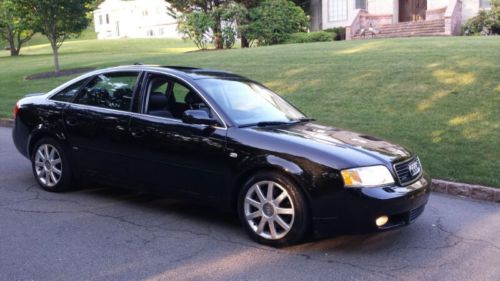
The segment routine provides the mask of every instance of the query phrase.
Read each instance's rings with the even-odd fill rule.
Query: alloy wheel
[[[295,216],[295,209],[290,195],[286,189],[279,184],[273,181],[260,181],[251,186],[246,193],[244,200],[244,212],[245,218],[249,226],[256,234],[265,239],[276,240],[283,238],[292,228]]]
[[[48,144],[43,144],[38,147],[36,152],[34,164],[35,166],[35,171],[39,181],[44,185],[48,187],[53,187],[61,180],[62,176],[62,160],[60,154],[56,148],[52,145]]]

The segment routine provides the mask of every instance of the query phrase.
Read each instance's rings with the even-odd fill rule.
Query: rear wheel
[[[38,183],[43,189],[54,192],[60,192],[66,190],[70,187],[72,178],[70,165],[65,152],[61,145],[55,140],[51,138],[42,138],[35,146],[32,158],[32,165],[34,176]]]
[[[296,243],[303,239],[307,232],[309,223],[309,218],[308,211],[304,197],[296,185],[286,177],[278,173],[270,172],[258,174],[249,179],[241,191],[238,202],[238,209],[240,218],[250,236],[255,240],[260,243],[273,246],[284,246]]]

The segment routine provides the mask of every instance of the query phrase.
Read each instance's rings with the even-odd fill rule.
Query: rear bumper
[[[24,156],[27,158],[29,158],[28,146],[29,130],[21,121],[19,117],[14,120],[14,126],[12,130],[12,135],[13,141],[17,150]]]
[[[313,223],[315,234],[326,234],[355,231],[386,230],[397,228],[410,224],[423,213],[429,197],[431,180],[425,173],[418,181],[410,185],[403,187],[396,186],[388,187],[356,189],[346,189],[340,198],[331,202],[332,206],[341,205],[341,209],[335,208],[336,212],[333,216],[325,217],[313,217]],[[376,225],[375,220],[382,216],[387,216],[389,219],[387,223],[380,227]]]

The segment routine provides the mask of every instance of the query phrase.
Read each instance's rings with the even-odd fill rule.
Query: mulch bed
[[[94,70],[95,70],[95,68],[87,67],[85,68],[78,68],[72,69],[62,70],[58,72],[46,72],[33,74],[25,77],[26,80],[34,80],[51,78],[67,76],[77,74],[88,72]]]

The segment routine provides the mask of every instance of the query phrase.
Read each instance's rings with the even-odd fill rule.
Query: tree
[[[18,56],[23,44],[30,40],[34,33],[29,27],[29,23],[25,13],[20,8],[17,1],[9,0],[0,0],[0,37],[4,40],[9,44],[10,52],[11,56]]]
[[[207,49],[207,46],[211,41],[209,34],[210,29],[213,25],[213,21],[211,17],[202,11],[196,11],[191,13],[182,15],[180,20],[178,29],[186,37],[190,39],[195,43],[198,48],[203,50]]]
[[[88,26],[89,20],[86,15],[90,10],[90,5],[93,0],[16,0],[19,4],[26,12],[31,20],[33,29],[38,32],[40,32],[48,38],[53,52],[55,72],[60,72],[59,59],[59,49],[66,39],[79,34]]]
[[[217,49],[223,49],[222,30],[222,21],[220,11],[220,7],[227,2],[231,2],[228,0],[168,0],[166,1],[169,5],[169,13],[175,18],[179,18],[179,13],[184,14],[189,14],[193,12],[202,12],[211,17],[213,23],[211,28],[213,35],[213,43]]]
[[[250,11],[250,23],[243,27],[245,33],[249,40],[257,40],[259,45],[270,45],[282,43],[293,33],[307,30],[308,20],[302,9],[289,0],[266,0]]]
[[[464,33],[467,35],[480,35],[478,34],[487,35],[500,34],[500,0],[491,0],[491,8],[487,10],[483,9],[479,11],[475,17],[469,19],[463,27]]]
[[[249,11],[254,8],[259,4],[260,0],[235,0],[242,8],[240,9],[240,13],[235,15],[234,19],[238,27],[240,27],[238,31],[241,39],[241,46],[242,48],[246,48],[250,47],[250,43],[244,31],[244,28],[240,28],[242,27],[249,24],[251,20],[250,17]]]

